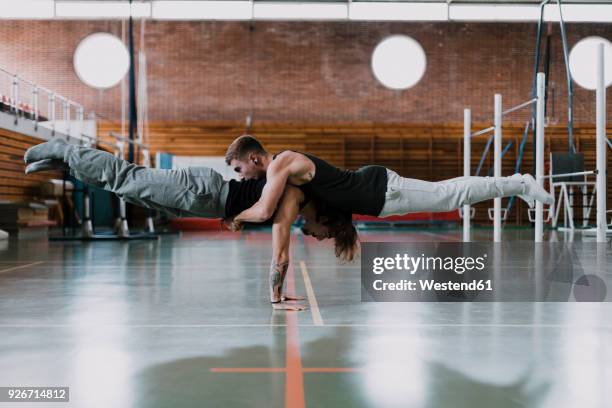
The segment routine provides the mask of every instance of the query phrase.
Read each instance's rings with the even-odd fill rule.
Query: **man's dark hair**
[[[257,139],[250,135],[244,134],[233,141],[226,150],[225,159],[226,164],[230,165],[231,161],[235,159],[240,160],[246,157],[248,154],[253,153],[263,155],[267,154],[266,150],[264,149],[262,145]]]
[[[357,231],[352,221],[352,214],[327,205],[318,200],[314,200],[314,204],[316,209],[316,221],[329,228],[330,237],[334,239],[334,247],[335,256],[345,261],[352,261],[355,257],[359,248],[359,241]]]

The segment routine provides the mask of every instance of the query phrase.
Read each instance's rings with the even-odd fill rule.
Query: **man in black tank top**
[[[259,201],[252,207],[236,216],[235,220],[257,222],[268,218],[275,210],[286,184],[298,186],[313,198],[346,212],[383,217],[394,215],[402,215],[413,212],[444,212],[457,209],[466,204],[471,204],[490,199],[517,195],[533,207],[536,200],[551,205],[553,197],[538,184],[532,176],[518,174],[508,177],[462,177],[436,182],[405,178],[391,170],[380,166],[365,166],[356,171],[342,170],[312,155],[293,151],[284,151],[275,155],[268,153],[256,139],[248,135],[243,135],[235,140],[227,149],[225,160],[245,179],[258,179],[266,176],[267,181]]]
[[[285,151],[273,156],[252,136],[244,135],[235,140],[228,148],[226,154],[226,162],[246,180],[267,178],[260,199],[250,208],[237,215],[234,219],[236,223],[247,222],[260,222],[267,219],[273,214],[282,198],[287,183],[296,186],[318,201],[339,209],[344,213],[356,213],[383,217],[423,211],[433,212],[448,211],[459,208],[464,204],[471,204],[488,199],[518,195],[533,206],[536,199],[545,203],[552,203],[552,197],[529,175],[516,174],[510,177],[463,177],[437,182],[430,182],[402,177],[393,171],[380,166],[365,166],[356,171],[342,170],[312,155],[293,151]],[[274,256],[270,276],[284,276],[286,265],[279,267]],[[303,232],[321,239],[329,236],[315,231],[306,221]],[[282,236],[286,243],[273,240],[273,248],[288,246],[288,230]],[[357,246],[355,232],[348,241],[350,257]],[[334,235],[337,244],[344,233]]]
[[[100,150],[71,144],[60,138],[56,138],[32,147],[25,152],[26,174],[49,170],[68,170],[72,176],[84,182],[112,192],[129,202],[175,215],[212,218],[230,218],[249,208],[258,201],[266,184],[266,179],[235,181],[225,181],[219,173],[208,167],[192,167],[172,170],[166,169],[154,169],[132,163]],[[270,296],[275,308],[298,310],[304,309],[301,304],[281,303],[281,299],[289,300],[298,298],[290,295],[282,296],[282,288],[289,257],[289,231],[298,213],[302,214],[313,234],[321,238],[334,237],[336,241],[336,253],[339,257],[348,250],[352,250],[356,241],[356,232],[350,220],[350,215],[334,213],[306,197],[304,193],[294,186],[287,186],[276,212],[262,221],[272,224],[274,247],[270,283]],[[335,237],[341,235],[341,239]]]

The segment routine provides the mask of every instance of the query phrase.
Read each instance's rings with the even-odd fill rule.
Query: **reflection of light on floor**
[[[130,371],[133,363],[131,351],[124,350],[129,340],[129,328],[125,318],[129,315],[128,285],[101,285],[94,281],[81,285],[77,296],[72,297],[73,301],[68,309],[75,352],[70,355],[72,366],[70,376],[70,400],[76,407],[99,408],[132,406],[133,386],[130,380]]]
[[[403,338],[392,335],[387,336],[383,334],[370,339],[366,362],[365,372],[363,376],[364,388],[368,398],[374,406],[387,407],[400,407],[404,408],[424,406],[426,389],[424,382],[426,378],[421,354],[423,345],[418,335]]]
[[[610,406],[610,402],[612,398],[612,390],[610,386],[612,379],[612,352],[610,347],[609,336],[603,336],[598,328],[603,324],[609,324],[610,320],[609,314],[605,313],[603,309],[606,303],[582,303],[566,308],[566,323],[569,327],[564,330],[559,357],[560,366],[555,371],[563,378],[558,378],[552,391],[553,406],[592,407]],[[608,362],[602,364],[602,360]]]
[[[127,407],[132,406],[133,387],[131,383],[129,374],[131,363],[130,353],[119,349],[120,345],[115,345],[115,347],[107,342],[106,346],[90,347],[79,350],[73,357],[73,377],[70,384],[70,401],[74,402],[75,406],[85,406],[89,408],[104,407]],[[116,326],[108,329],[111,330],[124,330]]]
[[[400,407],[405,408],[425,406],[426,390],[426,377],[424,357],[427,353],[426,345],[417,331],[404,332],[399,336],[396,328],[387,332],[384,328],[372,330],[372,335],[365,339],[363,344],[359,347],[365,356],[365,369],[362,378],[365,396],[373,406],[389,408]],[[417,318],[421,304],[411,304],[409,308],[404,308],[403,321],[418,323]],[[377,313],[367,316],[372,322],[397,317],[388,315],[395,307],[377,309]],[[372,316],[380,312],[381,316]]]
[[[366,338],[357,341],[353,359],[364,360],[364,374],[356,379],[363,381],[359,386],[372,406],[391,407],[424,407],[432,397],[432,389],[441,386],[465,386],[476,384],[489,390],[513,386],[523,381],[532,382],[529,349],[533,335],[529,329],[522,327],[506,327],[505,319],[516,313],[517,304],[469,303],[462,304],[418,303],[389,303],[372,306],[365,320],[371,323],[384,323],[392,325],[385,327],[373,327]],[[448,375],[439,377],[440,371]]]

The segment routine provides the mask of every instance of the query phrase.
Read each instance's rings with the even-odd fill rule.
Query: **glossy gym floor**
[[[301,312],[273,312],[266,300],[270,237],[268,231],[247,231],[237,234],[226,232],[196,233],[162,237],[159,241],[68,243],[43,240],[8,241],[0,249],[0,382],[4,384],[70,387],[70,403],[29,403],[33,406],[112,407],[451,407],[609,407],[612,396],[612,305],[608,303],[361,303],[359,263],[339,265],[327,244],[297,235],[293,243],[293,259],[286,289],[307,296],[308,310]],[[460,230],[401,231],[381,230],[361,232],[362,241],[460,241]],[[504,239],[527,239],[532,230],[505,231]],[[6,403],[0,406],[28,407],[28,403]],[[491,230],[479,230],[476,237],[487,238]],[[590,262],[587,252],[578,262]]]

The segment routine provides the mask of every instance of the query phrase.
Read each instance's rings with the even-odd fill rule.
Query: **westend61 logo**
[[[393,257],[375,257],[372,262],[372,273],[378,275],[391,271],[401,271],[412,276],[418,274],[426,278],[426,272],[436,272],[453,273],[461,275],[467,272],[485,270],[486,253],[479,257],[469,256],[427,256],[423,253],[419,256],[413,256],[405,254],[397,254]],[[473,291],[492,290],[491,280],[475,279],[469,281],[457,282],[450,278],[440,281],[440,273],[437,279],[420,279],[416,280],[402,279],[387,282],[382,279],[375,279],[372,283],[372,289],[376,291],[447,291],[451,290],[464,291]]]
[[[483,242],[469,243],[444,242],[440,243],[379,243],[367,242],[362,244],[361,265],[362,288],[361,297],[363,302],[466,301],[529,301],[607,301],[607,284],[612,278],[606,273],[609,254],[599,250],[597,263],[593,258],[593,248],[576,248],[566,243],[533,243],[526,240],[500,243]],[[576,262],[582,258],[584,262]]]

